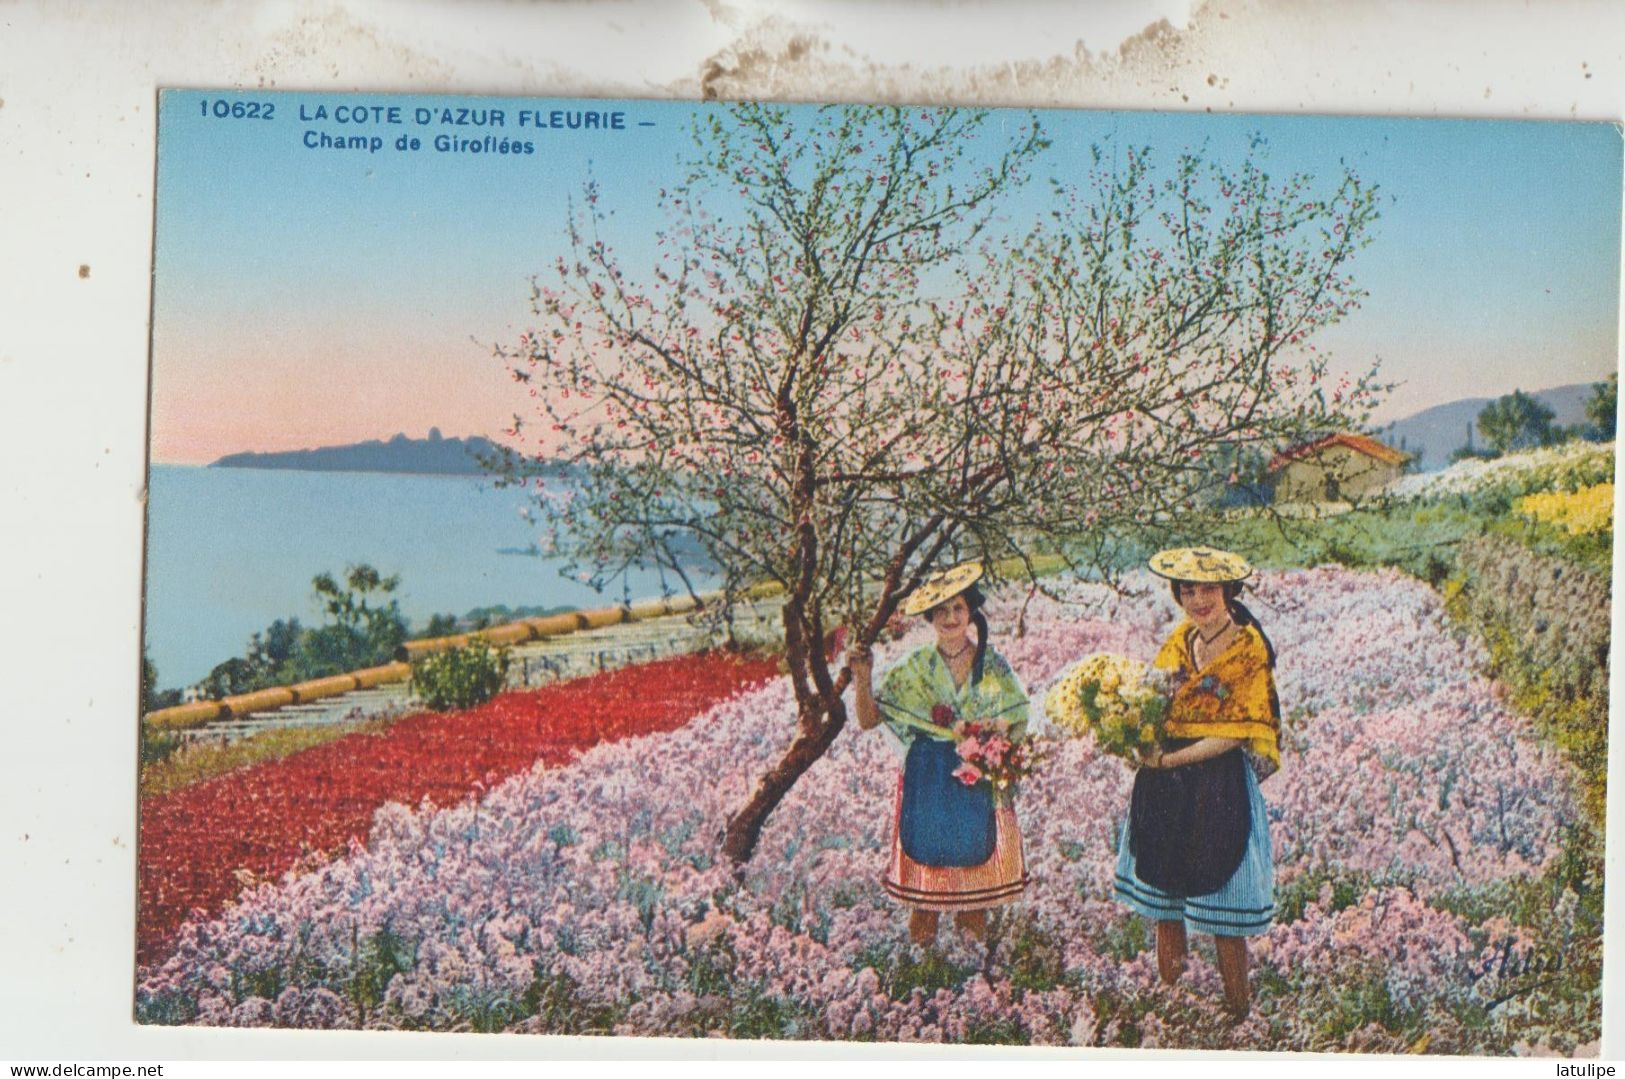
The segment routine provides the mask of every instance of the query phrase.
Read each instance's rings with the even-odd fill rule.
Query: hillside
[[[480,463],[481,458],[493,458],[500,448],[489,439],[479,436],[444,438],[438,428],[432,428],[426,439],[413,439],[401,432],[386,441],[375,439],[353,444],[280,452],[243,452],[224,456],[209,464],[210,468],[238,468],[460,475],[480,475],[486,473]]]
[[[1474,425],[1479,412],[1494,398],[1480,397],[1459,400],[1427,409],[1377,430],[1375,435],[1387,444],[1421,456],[1418,466],[1423,471],[1437,470],[1449,464],[1450,454],[1466,443],[1469,427]],[[1572,425],[1585,423],[1585,403],[1593,394],[1591,382],[1555,387],[1530,394],[1555,413],[1554,423],[1562,425]],[[1474,445],[1483,445],[1475,425],[1473,435]]]

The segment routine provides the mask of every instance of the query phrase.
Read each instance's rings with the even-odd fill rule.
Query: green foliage
[[[1565,559],[1535,552],[1505,536],[1495,535],[1468,541],[1459,550],[1457,574],[1446,591],[1451,613],[1476,629],[1487,644],[1492,671],[1512,688],[1514,706],[1532,718],[1581,770],[1588,807],[1601,820],[1606,775],[1611,579]]]
[[[401,582],[398,575],[384,577],[370,565],[360,564],[348,568],[342,583],[326,573],[319,574],[311,581],[315,596],[328,616],[328,623],[316,630],[302,642],[307,649],[313,651],[319,662],[333,666],[336,671],[352,670],[389,661],[406,638],[406,625],[395,599],[390,598]]]
[[[810,1018],[794,1000],[770,993],[756,983],[747,982],[737,986],[730,1000],[730,1009],[723,1028],[729,1037],[737,1039],[792,1038],[809,1038]]]
[[[141,710],[143,714],[154,710],[154,698],[157,691],[157,671],[155,666],[147,655],[143,651],[141,667]]]
[[[1557,526],[1527,517],[1513,515],[1495,521],[1488,526],[1486,533],[1512,541],[1535,555],[1570,562],[1598,577],[1611,580],[1613,537],[1612,527],[1592,533],[1575,534]]]
[[[141,693],[140,708],[143,715],[182,703],[182,692],[177,689],[161,690],[157,688],[159,674],[157,668],[143,651],[141,673]]]
[[[1537,400],[1519,391],[1493,401],[1484,407],[1477,419],[1478,429],[1494,451],[1500,454],[1550,445],[1558,440],[1559,434],[1552,425],[1555,413]]]
[[[689,951],[684,987],[698,999],[689,1017],[697,1034],[721,1034],[731,1038],[810,1038],[822,1035],[821,1017],[793,999],[771,992],[758,980],[737,977],[739,962],[725,936]]]
[[[1263,513],[1214,522],[1208,531],[1210,544],[1248,552],[1248,559],[1260,567],[1279,568],[1335,564],[1359,570],[1395,566],[1419,578],[1435,583],[1443,581],[1453,563],[1452,547],[1466,537],[1482,534],[1490,525],[1483,516],[1462,505],[1451,503],[1379,505],[1317,520],[1294,520]]]
[[[458,620],[454,614],[435,614],[430,619],[423,636],[429,638],[435,638],[453,635],[457,632]]]
[[[908,946],[881,942],[869,946],[856,955],[851,965],[854,969],[873,968],[879,978],[882,990],[893,999],[906,1001],[916,988],[929,997],[939,989],[956,989],[977,971],[973,967],[952,963],[935,948],[916,950]]]
[[[257,634],[252,638],[248,655],[250,663],[259,668],[273,670],[296,663],[300,654],[300,647],[304,632],[297,619],[275,620],[262,634]]]
[[[1481,447],[1476,447],[1469,443],[1456,449],[1450,453],[1448,460],[1452,464],[1458,463],[1465,460],[1488,460],[1496,458],[1499,454],[1495,450]]]
[[[620,1020],[620,1010],[613,1007],[588,1003],[582,999],[578,985],[568,973],[551,971],[538,962],[536,977],[520,998],[519,1011],[522,1016],[537,1016],[548,1033],[577,1035],[584,1034],[609,1034]]]
[[[139,750],[140,762],[143,767],[159,764],[175,754],[185,743],[185,737],[177,733],[150,730],[143,724],[141,729]]]
[[[1613,439],[1616,435],[1618,406],[1617,397],[1619,375],[1615,371],[1605,382],[1593,384],[1593,396],[1586,402],[1585,409],[1586,415],[1592,426],[1591,436],[1603,440]]]
[[[1150,921],[1137,915],[1124,917],[1110,924],[1099,944],[1100,953],[1125,962],[1133,959],[1155,946]]]
[[[1409,1038],[1418,1037],[1424,1032],[1419,1015],[1402,1010],[1393,999],[1386,979],[1379,974],[1367,974],[1363,977],[1348,978],[1323,1000],[1325,1006],[1307,1013],[1318,1015],[1318,1029],[1322,1038],[1332,1046],[1341,1046],[1349,1034],[1373,1024]]]
[[[431,654],[412,663],[411,690],[430,708],[439,711],[467,708],[488,700],[503,688],[509,665],[507,649],[493,649],[481,640],[469,645]]]
[[[525,605],[511,607],[502,603],[474,608],[467,612],[460,621],[465,625],[478,629],[523,619],[546,617],[558,614],[575,612],[578,608],[572,605],[537,606]]]
[[[225,697],[249,692],[277,683],[268,677],[268,672],[256,666],[252,661],[237,656],[215,666],[197,688],[204,697],[217,700]]]
[[[1302,918],[1309,904],[1318,900],[1323,890],[1330,889],[1330,896],[1326,908],[1331,914],[1351,907],[1372,887],[1373,882],[1364,874],[1345,874],[1330,866],[1318,865],[1308,872],[1299,874],[1276,890],[1276,924],[1289,924]]]
[[[387,926],[363,941],[352,935],[352,961],[347,995],[357,1012],[357,1025],[365,1025],[368,1016],[381,1005],[391,979],[397,974],[410,972],[417,964],[417,943],[402,936]]]
[[[135,1010],[136,1023],[146,1025],[183,1026],[191,1024],[198,1014],[194,993],[185,989],[175,989],[143,999],[138,999]]]
[[[1005,1018],[978,1018],[967,1025],[964,1038],[965,1044],[982,1045],[1026,1045],[1030,1041],[1028,1033],[1018,1017]]]
[[[997,952],[1012,986],[1019,990],[1043,991],[1055,988],[1066,980],[1064,949],[1062,941],[1032,918],[1018,915],[1005,915],[1001,920],[999,937],[996,941]]]
[[[203,696],[214,699],[336,674],[390,662],[408,634],[406,622],[393,595],[399,585],[399,576],[383,576],[368,564],[350,566],[341,581],[325,571],[312,579],[314,597],[328,616],[326,624],[313,629],[303,627],[296,618],[279,619],[251,638],[246,656],[229,659],[214,667],[198,687]]]
[[[665,893],[664,886],[655,878],[643,873],[623,868],[618,873],[617,900],[627,903],[636,910],[645,933],[652,931],[654,916]]]
[[[516,997],[509,993],[483,987],[461,986],[450,991],[448,1003],[450,1010],[468,1023],[470,1029],[477,1033],[500,1033],[526,1017],[528,990]]]
[[[710,943],[693,950],[689,957],[687,986],[697,997],[727,997],[734,980],[734,957],[725,937],[719,937]]]
[[[325,573],[313,579],[316,597],[333,621],[315,631],[305,630],[296,619],[278,620],[251,641],[246,668],[238,667],[238,683],[256,688],[390,661],[409,632],[394,600],[379,602],[398,588],[399,576],[383,577],[369,565],[351,567],[342,583]],[[414,637],[431,638],[450,636],[469,628],[476,630],[525,618],[542,617],[577,610],[574,606],[510,606],[500,604],[474,608],[461,617],[448,612],[434,614]],[[268,681],[265,672],[275,672]]]

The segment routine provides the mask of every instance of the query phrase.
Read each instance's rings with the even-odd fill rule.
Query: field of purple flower
[[[1601,1002],[1593,987],[1564,983],[1561,967],[1600,946],[1558,868],[1580,820],[1573,767],[1540,740],[1481,673],[1481,647],[1452,629],[1433,590],[1402,573],[1317,569],[1263,574],[1251,603],[1277,645],[1285,723],[1282,771],[1263,785],[1277,865],[1278,924],[1255,945],[1254,1014],[1238,1026],[1224,1020],[1212,955],[1200,942],[1180,986],[1160,986],[1148,928],[1110,899],[1113,849],[1132,783],[1128,768],[1082,741],[1059,742],[1017,803],[1034,883],[1022,903],[994,918],[991,950],[948,938],[939,952],[909,945],[905,917],[880,890],[898,762],[881,737],[849,727],[771,818],[755,858],[738,881],[716,857],[725,816],[789,739],[794,708],[782,681],[733,698],[676,731],[597,747],[566,767],[539,767],[453,809],[387,805],[376,814],[370,841],[324,867],[256,888],[222,916],[185,925],[172,958],[140,972],[137,1008],[142,1021],[227,1025],[1366,1051],[1596,1054]],[[1149,657],[1174,620],[1166,592],[1140,577],[1138,600],[1077,584],[1069,603],[1034,600],[1020,639],[1010,596],[989,606],[994,635],[1036,702],[1069,662],[1097,649]],[[882,665],[925,639],[919,630],[878,657]]]

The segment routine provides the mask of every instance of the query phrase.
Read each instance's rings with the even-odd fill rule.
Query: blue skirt
[[[1189,930],[1219,936],[1256,936],[1266,932],[1274,920],[1273,865],[1266,808],[1253,769],[1245,768],[1251,820],[1247,846],[1240,865],[1222,887],[1206,895],[1178,898],[1138,879],[1128,837],[1127,817],[1120,828],[1114,890],[1116,899],[1146,918],[1162,921],[1184,921]]]

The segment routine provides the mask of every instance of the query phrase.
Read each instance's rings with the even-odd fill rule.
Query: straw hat
[[[1240,582],[1250,576],[1253,570],[1246,560],[1234,553],[1208,547],[1189,547],[1163,550],[1150,557],[1149,567],[1154,574],[1171,580],[1210,583]]]
[[[900,607],[901,614],[909,615],[922,614],[966,590],[983,576],[983,566],[975,561],[962,563],[932,575],[904,600]]]

